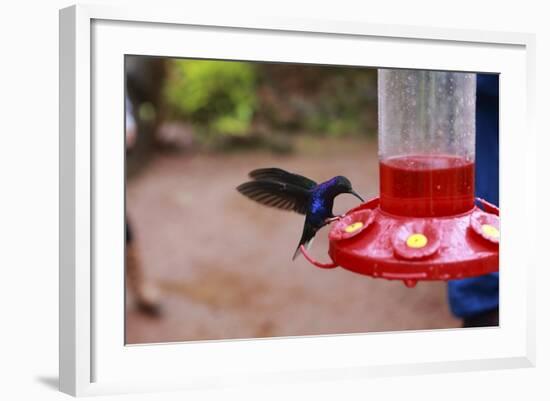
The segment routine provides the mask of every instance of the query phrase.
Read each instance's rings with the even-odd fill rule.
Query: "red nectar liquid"
[[[388,158],[380,162],[380,205],[381,209],[391,214],[414,217],[430,217],[455,215],[466,212],[474,207],[474,180],[475,172],[474,163],[458,156],[444,155],[408,155]]]

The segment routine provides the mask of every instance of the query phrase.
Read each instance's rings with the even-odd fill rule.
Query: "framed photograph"
[[[534,36],[526,34],[283,19],[204,17],[187,12],[77,5],[60,11],[60,389],[72,395],[86,395],[210,388],[229,386],[534,366],[534,256],[527,232],[535,232],[533,133],[531,124],[534,96]],[[392,247],[382,263],[383,248],[361,251],[362,262],[350,252],[378,232],[391,232],[383,242]],[[469,288],[452,286],[482,275],[490,280],[472,285],[485,296],[466,301]],[[454,218],[467,237],[460,246],[446,228]],[[462,259],[447,270],[442,259],[460,247]],[[428,153],[438,173],[422,173]],[[396,263],[410,267],[407,274],[396,273]],[[395,155],[410,155],[402,166]],[[384,218],[390,228],[381,231]]]

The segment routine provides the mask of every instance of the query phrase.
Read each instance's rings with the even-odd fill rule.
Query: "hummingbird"
[[[351,182],[345,176],[337,176],[319,184],[309,178],[277,168],[263,168],[250,171],[249,176],[252,180],[239,185],[237,189],[240,193],[249,198],[264,205],[284,210],[293,211],[306,216],[301,238],[292,259],[293,260],[298,256],[302,245],[309,247],[317,231],[326,225],[340,218],[342,216],[334,216],[332,210],[335,197],[341,194],[348,193],[354,195],[363,202],[363,198],[353,190]]]

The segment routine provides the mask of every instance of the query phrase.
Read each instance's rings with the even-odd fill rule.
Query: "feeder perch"
[[[401,280],[409,287],[414,287],[419,280],[448,280],[477,276],[498,271],[500,228],[498,207],[474,196],[475,184],[475,74],[430,71],[390,70],[381,69],[378,74],[380,195],[349,211],[333,225],[329,234],[329,263],[321,263],[313,259],[302,246],[301,251],[309,262],[320,268],[334,268],[338,266],[360,274],[393,280]]]

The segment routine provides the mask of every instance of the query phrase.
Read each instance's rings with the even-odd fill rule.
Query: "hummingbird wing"
[[[262,169],[257,169],[250,172],[249,175],[252,179],[257,180],[263,180],[280,182],[294,185],[305,189],[310,190],[317,186],[316,182],[306,177],[297,174],[291,173],[279,168],[260,168]]]
[[[306,214],[310,198],[310,192],[304,188],[293,184],[266,180],[260,180],[256,181],[249,181],[238,186],[237,189],[243,195],[264,205],[281,209],[286,210],[294,211],[301,214]]]

